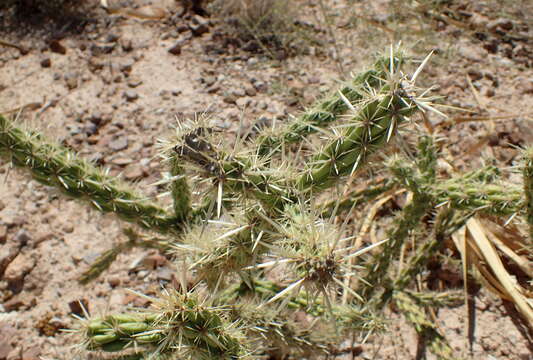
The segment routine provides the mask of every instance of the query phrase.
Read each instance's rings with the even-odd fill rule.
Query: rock
[[[205,78],[201,78],[200,81],[204,83],[207,86],[205,87],[209,87],[215,84],[217,79],[213,76],[206,76]]]
[[[123,94],[124,98],[129,102],[132,102],[138,99],[139,97],[139,96],[136,91],[130,90],[126,90]]]
[[[0,225],[0,244],[4,244],[6,242],[7,236],[7,231],[8,229],[6,225]]]
[[[121,277],[117,275],[110,275],[107,279],[108,284],[112,287],[116,287],[120,285],[122,281]]]
[[[22,289],[24,277],[34,268],[35,264],[35,259],[27,254],[19,253],[11,263],[7,267],[4,273],[3,279],[7,281],[15,293],[19,292]]]
[[[60,54],[65,55],[67,51],[65,47],[61,44],[59,40],[53,40],[49,43],[49,47],[52,52]]]
[[[130,78],[127,83],[128,87],[133,88],[135,88],[139,86],[143,83],[142,80],[135,78]]]
[[[89,304],[87,299],[77,299],[79,300],[72,301],[68,303],[69,308],[71,313],[80,316],[85,316],[84,311],[85,309],[85,312],[89,313]]]
[[[173,55],[180,55],[181,53],[181,49],[182,43],[181,41],[177,41],[173,46],[168,49],[168,52]]]
[[[11,340],[16,337],[16,329],[11,325],[3,322],[0,326],[0,359],[3,360],[7,359],[8,355],[14,350],[14,347]]]
[[[130,158],[124,157],[119,157],[109,161],[107,161],[115,165],[120,166],[125,166],[132,163],[134,161]]]
[[[126,39],[121,41],[121,47],[124,52],[129,52],[133,50],[133,45],[131,40],[130,39]]]
[[[192,19],[192,21],[190,25],[189,23],[189,27],[194,35],[196,36],[200,36],[205,33],[209,31],[208,21],[204,18],[198,15],[195,15]]]
[[[14,239],[16,244],[20,247],[26,246],[31,240],[31,237],[25,229],[21,229],[15,234]]]
[[[47,58],[42,59],[40,63],[41,67],[46,68],[52,67],[51,66],[51,59],[49,57],[45,57]]]
[[[165,266],[161,267],[162,268],[157,269],[157,276],[158,280],[161,280],[169,282],[173,279],[175,271]]]
[[[126,59],[125,61],[121,63],[119,67],[120,71],[126,74],[129,74],[132,70],[132,68],[134,64],[135,63],[133,59]]]
[[[96,134],[98,130],[98,128],[94,123],[90,122],[83,127],[83,131],[86,135],[90,136]]]
[[[70,90],[75,89],[78,85],[78,75],[75,73],[71,72],[64,74],[64,79],[66,82],[67,86]]]
[[[168,262],[167,258],[159,254],[151,254],[146,256],[142,259],[142,261],[143,267],[150,270],[153,270],[164,265],[168,263]]]
[[[142,166],[139,164],[132,164],[134,165],[129,165],[125,170],[123,174],[124,178],[127,180],[131,181],[140,179],[144,177],[145,173]]]
[[[115,49],[116,45],[116,43],[101,44],[93,43],[90,48],[91,54],[94,56],[98,56],[106,54],[110,54]]]
[[[3,303],[3,306],[6,312],[17,311],[25,306],[24,301],[18,296],[16,296]],[[2,359],[1,357],[0,355],[0,359]]]
[[[265,83],[261,81],[255,81],[253,84],[253,86],[257,91],[261,93],[266,92],[268,88],[266,84],[267,83]]]
[[[244,90],[246,94],[247,95],[251,97],[256,96],[257,92],[255,88],[253,86],[249,85],[247,85]]]
[[[235,89],[231,91],[232,92],[230,93],[236,97],[242,97],[246,95],[245,91],[241,88],[237,89]]]
[[[22,360],[38,360],[42,359],[40,355],[41,355],[41,347],[35,345],[27,348],[23,348],[22,356]],[[58,330],[62,327],[58,327],[57,330],[60,331]]]
[[[237,99],[237,97],[235,95],[231,94],[226,94],[223,99],[224,102],[230,104],[235,104]]]
[[[106,36],[105,41],[105,42],[110,43],[117,42],[119,40],[120,36],[114,33],[110,33]]]
[[[495,20],[488,23],[487,22],[487,27],[491,32],[495,32],[498,30],[510,31],[513,27],[513,22],[509,19],[501,18],[499,18]]]
[[[126,135],[116,138],[109,142],[109,148],[115,151],[120,151],[126,149],[128,146],[128,139]]]

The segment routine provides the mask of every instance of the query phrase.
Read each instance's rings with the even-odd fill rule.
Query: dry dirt
[[[317,1],[295,1],[300,16],[310,25],[307,31],[317,40],[296,51],[296,55],[273,60],[261,54],[248,52],[222,36],[215,18],[196,18],[205,29],[190,31],[198,24],[193,13],[181,14],[181,6],[173,1],[152,1],[169,12],[163,20],[148,20],[107,14],[104,10],[89,5],[88,22],[78,31],[70,31],[72,25],[53,31],[43,26],[30,33],[13,29],[0,29],[0,39],[30,49],[26,55],[14,48],[0,47],[0,113],[33,103],[18,116],[46,134],[111,170],[153,197],[159,190],[150,185],[162,177],[155,140],[167,137],[177,119],[191,118],[197,113],[210,112],[216,124],[232,135],[261,117],[283,121],[288,113],[296,113],[344,75],[339,72],[360,69],[371,61],[370,55],[385,48],[391,40],[402,40],[420,58],[435,48],[436,54],[422,81],[438,85],[437,93],[447,96],[446,103],[473,110],[473,116],[507,116],[501,120],[440,127],[443,135],[452,145],[449,160],[459,169],[475,167],[490,158],[503,167],[515,166],[520,157],[517,147],[533,144],[532,108],[533,98],[533,10],[526,0],[518,4],[479,2],[463,7],[452,2],[463,18],[438,20],[408,12],[403,15],[395,4],[384,1],[359,3],[340,0],[327,2],[327,22]],[[72,315],[80,312],[77,301],[82,300],[92,314],[121,310],[126,305],[146,306],[143,300],[126,292],[128,288],[152,295],[162,285],[172,280],[172,265],[163,255],[138,248],[121,255],[106,273],[88,285],[79,285],[77,278],[101,252],[124,240],[121,225],[113,216],[103,216],[78,203],[67,200],[30,179],[24,171],[13,169],[2,159],[0,174],[0,360],[99,358],[99,355],[76,354],[75,337],[58,329],[72,329],[76,323]],[[533,359],[527,343],[507,315],[500,301],[482,291],[477,302],[477,327],[473,359]],[[360,359],[415,359],[416,333],[393,313],[389,332],[364,344]],[[463,306],[438,313],[439,324],[459,354],[465,351],[465,310]],[[140,0],[122,2],[127,5],[151,5]],[[393,38],[389,29],[399,29]],[[435,126],[443,121],[432,117]],[[459,24],[475,24],[470,29]]]

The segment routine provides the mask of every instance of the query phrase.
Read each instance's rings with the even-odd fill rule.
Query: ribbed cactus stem
[[[408,321],[412,324],[419,335],[425,342],[429,350],[440,360],[454,360],[458,358],[454,354],[452,349],[445,339],[440,333],[434,322],[428,318],[423,308],[416,303],[410,296],[402,292],[394,292],[393,299],[396,305]]]
[[[109,352],[126,350],[130,348],[149,347],[155,350],[156,354],[174,353],[177,357],[186,359],[217,360],[234,360],[243,358],[248,352],[244,346],[243,341],[235,327],[222,317],[222,311],[200,305],[196,299],[188,294],[180,294],[174,291],[167,294],[166,298],[155,300],[157,309],[153,313],[145,314],[125,314],[109,315],[103,318],[95,319],[87,322],[84,329],[87,340],[85,344],[86,348],[92,351],[99,350]]]
[[[191,196],[189,187],[184,173],[184,169],[175,155],[172,155],[169,160],[170,164],[170,175],[174,178],[170,185],[171,195],[173,200],[174,216],[180,221],[186,221],[189,216],[191,216]]]
[[[144,228],[164,233],[179,231],[181,224],[177,219],[168,215],[165,210],[138,194],[125,184],[95,167],[87,161],[79,158],[73,153],[65,148],[44,140],[42,136],[33,132],[26,131],[18,127],[11,121],[0,115],[0,154],[17,166],[26,168],[31,171],[32,177],[40,183],[57,188],[70,197],[86,201],[99,211],[106,213],[112,212],[125,220],[139,225]]]
[[[363,167],[366,163],[370,155],[389,142],[398,129],[399,125],[405,121],[407,117],[413,114],[417,108],[413,101],[400,89],[391,90],[387,85],[380,92],[362,106],[350,122],[351,126],[347,127],[339,137],[326,145],[322,151],[312,159],[309,168],[299,180],[298,185],[300,189],[317,191],[331,186],[338,181],[339,177],[352,174]]]
[[[381,57],[376,60],[371,69],[358,74],[353,77],[350,82],[334,93],[324,98],[317,101],[313,106],[298,117],[294,118],[285,126],[273,134],[269,134],[260,136],[257,141],[258,147],[258,153],[262,156],[268,155],[271,156],[281,150],[281,144],[287,145],[304,140],[308,135],[316,132],[318,128],[323,128],[338,120],[339,116],[345,113],[349,108],[345,101],[340,95],[340,92],[350,103],[356,103],[364,99],[369,89],[381,87],[384,83],[387,73],[390,69],[390,57]],[[403,62],[403,55],[399,50],[393,56],[394,68],[399,68]]]
[[[399,158],[394,158],[389,165],[389,167],[397,177],[402,177],[413,193],[412,201],[405,207],[395,220],[393,230],[388,233],[388,241],[381,247],[381,251],[372,258],[366,266],[367,271],[367,275],[360,291],[361,295],[368,299],[372,296],[376,289],[376,283],[385,287],[385,292],[380,301],[376,306],[379,308],[389,300],[393,285],[388,277],[388,269],[396,257],[399,253],[400,248],[410,234],[419,224],[423,216],[431,209],[434,204],[434,200],[423,184],[419,182],[414,174],[413,169],[408,166]]]
[[[530,228],[530,237],[533,242],[533,147],[529,147],[525,152],[525,161],[523,173],[524,180],[524,189],[526,200],[526,218]]]

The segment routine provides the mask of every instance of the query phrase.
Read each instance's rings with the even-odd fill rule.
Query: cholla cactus
[[[390,176],[339,197],[332,189],[348,177],[354,177],[375,158],[379,158],[416,113],[434,110],[430,101],[415,86],[415,80],[429,58],[425,59],[410,78],[402,70],[408,60],[400,50],[391,48],[390,53],[378,59],[370,69],[357,75],[343,87],[282,127],[261,134],[244,149],[225,147],[216,129],[205,119],[178,127],[177,137],[162,143],[161,155],[169,170],[160,183],[166,183],[173,203],[169,209],[147,200],[131,188],[65,149],[49,142],[36,133],[17,127],[13,121],[0,116],[0,153],[15,165],[28,168],[36,181],[58,188],[68,196],[87,202],[100,211],[113,213],[145,230],[159,233],[164,239],[146,242],[132,231],[128,232],[129,241],[104,253],[81,280],[86,283],[105,270],[118,254],[134,246],[172,248],[176,261],[186,265],[194,290],[164,289],[159,297],[151,298],[153,309],[120,315],[114,314],[82,321],[83,346],[90,351],[119,351],[137,358],[243,359],[259,358],[264,355],[306,357],[327,353],[346,336],[356,333],[364,338],[386,327],[381,315],[388,303],[394,303],[428,343],[428,348],[442,359],[453,358],[452,350],[426,314],[426,308],[442,306],[457,298],[452,295],[410,290],[410,285],[446,239],[476,214],[525,216],[533,227],[533,156],[527,152],[524,174],[526,201],[518,187],[499,185],[499,172],[489,167],[449,179],[438,178],[436,168],[438,145],[432,137],[421,136],[415,160],[407,160],[398,155],[390,156],[384,167]],[[408,201],[387,231],[387,238],[370,245],[364,244],[363,237],[348,233],[349,211],[355,207],[403,191],[409,193]],[[300,142],[319,130],[321,143],[313,153],[303,156],[303,165],[288,162],[285,145]],[[400,273],[393,277],[391,269],[400,256],[400,251],[409,237],[417,240]],[[335,215],[343,215],[347,220],[339,226]]]

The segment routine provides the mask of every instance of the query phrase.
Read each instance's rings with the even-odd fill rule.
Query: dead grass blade
[[[487,236],[480,222],[476,218],[472,218],[467,221],[467,234],[471,235],[467,239],[472,241],[481,253],[479,260],[476,265],[480,271],[484,267],[488,268],[494,275],[487,279],[501,292],[514,303],[518,310],[527,321],[530,327],[533,327],[533,307],[531,300],[524,295],[525,291],[513,278],[505,268],[500,257],[495,248]],[[488,276],[488,271],[482,271],[483,276]]]

